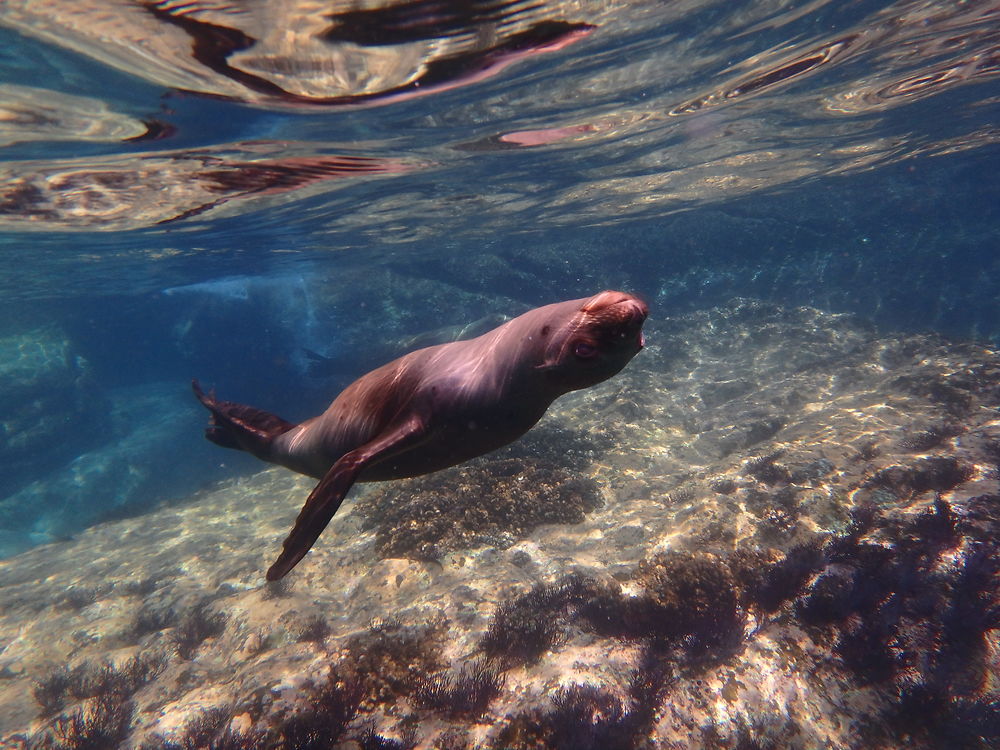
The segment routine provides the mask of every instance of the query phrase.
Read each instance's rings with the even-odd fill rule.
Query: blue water
[[[298,419],[317,413],[349,381],[403,351],[411,336],[492,315],[618,288],[642,295],[660,320],[750,296],[780,305],[858,314],[883,333],[933,333],[995,347],[1000,341],[1000,9],[996,2],[858,1],[559,3],[409,3],[400,15],[314,16],[293,2],[233,5],[128,2],[112,15],[95,3],[12,1],[0,8],[0,508],[0,557],[65,538],[98,521],[141,513],[260,466],[251,457],[215,449],[200,438],[205,417],[188,392],[193,376],[231,398]]]

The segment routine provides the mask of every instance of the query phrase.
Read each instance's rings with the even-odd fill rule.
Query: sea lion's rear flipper
[[[193,379],[192,387],[197,398],[210,411],[212,416],[205,433],[207,439],[221,446],[246,451],[264,460],[268,460],[271,442],[278,436],[292,429],[295,425],[273,414],[245,405],[232,402],[217,400],[213,391],[205,395],[197,381]]]
[[[427,437],[427,421],[414,414],[405,421],[389,427],[375,439],[344,455],[334,464],[310,494],[296,520],[292,530],[283,543],[283,550],[266,575],[267,580],[272,581],[282,578],[304,557],[333,517],[351,487],[365,468],[373,463],[409,449]]]

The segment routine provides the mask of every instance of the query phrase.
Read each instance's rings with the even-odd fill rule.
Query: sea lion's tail
[[[275,438],[296,426],[273,414],[245,405],[216,399],[214,390],[205,395],[196,379],[192,380],[192,387],[197,398],[211,412],[211,419],[205,433],[207,439],[220,446],[246,451],[264,460],[270,460],[270,445]]]

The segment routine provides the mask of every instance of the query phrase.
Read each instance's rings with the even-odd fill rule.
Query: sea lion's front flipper
[[[318,538],[338,509],[347,493],[365,467],[374,462],[402,452],[421,442],[427,436],[427,421],[414,414],[405,421],[387,429],[376,438],[341,457],[330,469],[310,494],[298,516],[292,530],[283,543],[283,551],[266,573],[267,580],[272,581],[282,578],[301,560]]]

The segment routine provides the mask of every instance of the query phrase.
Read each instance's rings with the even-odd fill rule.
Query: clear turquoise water
[[[290,2],[232,5],[127,2],[110,15],[96,3],[14,0],[0,10],[0,556],[68,537],[98,520],[138,513],[259,465],[245,456],[220,452],[200,439],[203,417],[187,390],[191,377],[295,419],[316,413],[350,380],[404,350],[416,334],[610,288],[630,289],[648,300],[656,320],[707,308],[740,296],[861,315],[885,333],[931,332],[995,346],[1000,342],[1000,6],[995,2],[860,2],[408,3],[378,13],[314,12]]]

